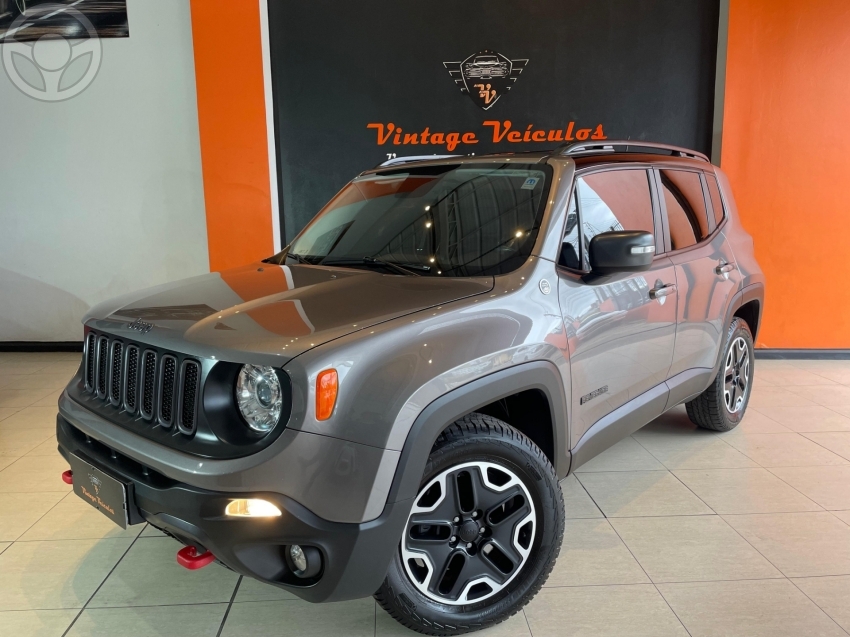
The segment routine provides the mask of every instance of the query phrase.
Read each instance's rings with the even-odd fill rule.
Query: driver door
[[[570,205],[559,265],[559,299],[567,333],[572,376],[571,440],[573,447],[588,429],[600,419],[668,378],[675,344],[677,305],[675,266],[663,253],[662,226],[649,171],[641,166],[579,172]],[[588,244],[595,234],[616,230],[640,230],[652,232],[656,239],[656,256],[650,270],[638,273],[625,273],[598,280],[589,277]]]

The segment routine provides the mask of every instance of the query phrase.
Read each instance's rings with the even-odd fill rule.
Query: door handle
[[[722,261],[715,269],[715,273],[719,276],[727,275],[732,271],[736,269],[736,265],[727,263]]]
[[[669,284],[654,288],[649,291],[649,295],[651,299],[656,299],[663,298],[672,294],[676,291],[676,284]]]

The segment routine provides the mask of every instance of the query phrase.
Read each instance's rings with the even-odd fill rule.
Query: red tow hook
[[[196,570],[204,567],[215,561],[215,556],[209,551],[199,554],[194,546],[186,546],[178,551],[176,557],[178,564],[189,570]]]
[[[70,470],[65,470],[61,475],[62,481],[69,485],[73,484],[73,472]]]

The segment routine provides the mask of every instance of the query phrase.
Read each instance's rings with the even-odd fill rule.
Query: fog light
[[[299,545],[292,545],[290,548],[290,556],[294,565],[298,572],[303,572],[307,570],[308,562],[306,557],[302,549]]]
[[[226,516],[239,517],[277,517],[282,515],[281,510],[273,504],[265,500],[259,499],[237,499],[231,501],[227,506],[225,512]]]

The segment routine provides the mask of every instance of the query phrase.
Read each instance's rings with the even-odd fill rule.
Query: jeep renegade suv
[[[658,144],[606,142],[572,145],[553,152],[393,161],[361,174],[345,187],[280,254],[242,268],[172,283],[101,304],[85,318],[85,349],[81,367],[60,399],[57,427],[60,450],[72,468],[63,475],[77,493],[120,525],[146,522],[184,543],[177,560],[192,569],[216,560],[234,571],[286,589],[305,600],[321,602],[373,595],[401,624],[430,635],[455,635],[500,622],[519,610],[544,584],[561,548],[565,513],[559,480],[619,440],[682,402],[696,425],[718,431],[734,429],[746,411],[754,374],[753,341],[762,311],[764,284],[750,237],[741,226],[727,178],[700,153]]]

